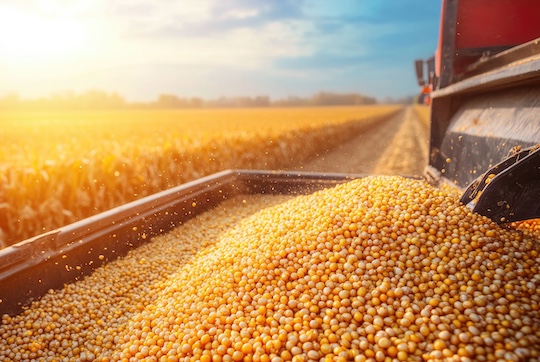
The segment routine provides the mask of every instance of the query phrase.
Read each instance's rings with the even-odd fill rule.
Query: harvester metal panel
[[[537,40],[508,51],[498,57],[493,57],[492,65],[500,63],[500,59],[512,59],[513,63],[499,67],[448,86],[432,93],[433,98],[430,137],[430,145],[429,170],[438,170],[440,176],[462,188],[466,187],[479,176],[493,166],[502,161],[513,147],[519,146],[526,148],[540,143],[540,67],[540,55]],[[524,54],[533,56],[520,59]]]

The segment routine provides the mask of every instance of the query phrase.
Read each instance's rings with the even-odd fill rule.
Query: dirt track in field
[[[428,129],[426,124],[420,119],[410,106],[405,108],[393,117],[379,122],[347,142],[308,161],[288,169],[295,170],[331,173],[342,173],[386,175],[421,176],[427,163],[428,147]]]

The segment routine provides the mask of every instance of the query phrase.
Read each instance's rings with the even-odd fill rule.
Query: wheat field
[[[390,115],[401,106],[373,106],[310,108],[266,108],[179,110],[35,112],[23,111],[7,111],[0,113],[0,223],[0,246],[6,246],[148,195],[224,169],[240,168],[255,169],[280,169],[306,159],[325,149],[331,148],[355,134],[368,122]]]

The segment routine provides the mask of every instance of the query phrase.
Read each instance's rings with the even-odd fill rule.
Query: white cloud
[[[30,87],[46,88],[42,84],[49,81],[51,88],[58,87],[70,88],[76,86],[78,76],[80,83],[87,83],[83,78],[103,74],[102,78],[106,78],[108,72],[121,72],[125,69],[134,68],[152,73],[151,67],[158,67],[164,64],[174,64],[178,67],[219,68],[235,67],[265,70],[277,58],[284,56],[297,56],[309,54],[313,46],[304,42],[305,33],[310,30],[310,26],[301,20],[263,22],[261,26],[237,26],[232,22],[230,27],[220,31],[211,31],[216,19],[211,17],[215,1],[203,0],[192,2],[162,1],[158,2],[144,1],[133,2],[129,1],[111,2],[103,0],[93,2],[91,6],[78,6],[75,2],[72,7],[62,8],[61,13],[84,29],[85,39],[76,45],[82,45],[77,53],[73,52],[74,46],[66,46],[51,53],[58,55],[48,62],[30,57],[21,62],[19,53],[3,61],[14,74],[5,81],[25,91]],[[60,3],[48,1],[45,6],[37,6],[34,12],[38,19],[46,19],[52,15],[59,16]],[[222,19],[243,20],[259,15],[257,10],[240,8],[222,13]],[[209,32],[200,36],[190,32],[190,26],[198,27]]]
[[[226,12],[222,15],[222,18],[243,19],[250,18],[256,17],[255,16],[259,15],[259,11],[255,9],[240,9],[238,10],[230,10]]]
[[[338,7],[335,2],[317,1],[302,2],[290,1],[254,2],[246,0],[198,0],[194,1],[154,0],[4,0],[0,5],[0,68],[2,72],[0,94],[16,90],[24,96],[43,96],[53,91],[70,89],[81,91],[94,87],[118,91],[129,97],[153,99],[160,91],[177,92],[184,95],[213,96],[217,91],[225,95],[234,88],[234,93],[264,92],[265,87],[275,93],[280,86],[287,95],[290,89],[303,89],[309,86],[320,87],[325,84],[336,84],[332,80],[356,77],[354,72],[372,68],[356,66],[365,57],[376,58],[377,47],[393,46],[379,41],[380,37],[399,35],[399,30],[393,22],[373,20],[378,8],[369,1],[340,1]],[[20,44],[27,52],[14,51],[15,43],[1,45],[1,34],[11,34],[19,25],[10,23],[1,16],[6,8],[34,19],[36,24],[57,24],[56,36],[32,35]],[[225,89],[212,91],[212,82],[217,82]],[[46,39],[56,39],[56,43],[47,43]],[[39,40],[40,46],[31,46]],[[48,57],[42,56],[48,49]]]

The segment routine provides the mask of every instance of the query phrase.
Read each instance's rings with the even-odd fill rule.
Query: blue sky
[[[356,92],[377,97],[401,97],[414,94],[418,91],[412,64],[415,58],[426,58],[434,52],[437,40],[441,2],[436,0],[279,1],[215,0],[182,1],[174,0],[2,0],[0,7],[0,95],[15,91],[24,97],[37,97],[68,90],[80,92],[90,89],[99,89],[118,92],[130,100],[153,100],[161,93],[212,98],[221,96],[264,95],[279,99],[290,95],[307,96],[319,91]]]

